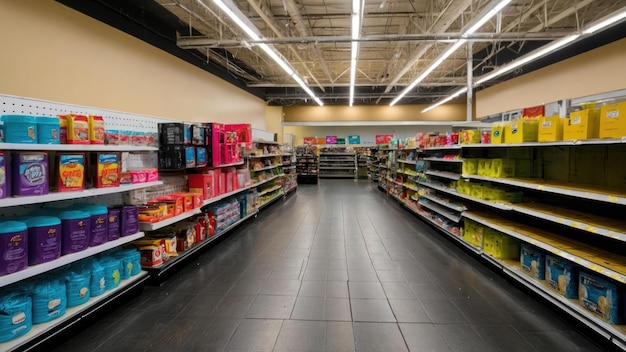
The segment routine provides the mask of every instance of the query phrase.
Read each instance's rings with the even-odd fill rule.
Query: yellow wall
[[[351,107],[345,106],[292,106],[283,108],[285,122],[340,121],[465,121],[466,117],[466,105],[462,103],[443,105],[424,114],[420,111],[428,106],[425,105],[398,105],[391,107],[387,105],[367,106],[355,106]]]
[[[623,39],[546,67],[477,92],[476,97],[476,116],[482,117],[498,113],[552,102],[564,99],[581,97],[626,88],[626,39]]]
[[[51,0],[29,0],[11,1],[5,0],[1,2],[0,17],[0,93],[161,117],[191,121],[209,121],[239,123],[250,123],[256,128],[265,129],[265,103],[252,95],[204,71],[144,42]]]
[[[282,120],[283,108],[280,106],[266,106],[265,111],[265,130],[271,132],[276,133],[278,138],[277,139],[279,143],[283,143],[283,131]]]
[[[328,136],[336,136],[342,138],[346,138],[350,135],[359,135],[361,140],[361,144],[366,145],[375,145],[375,134],[393,134],[397,137],[415,137],[416,133],[444,132],[452,130],[449,125],[433,126],[413,125],[401,126],[398,125],[394,126],[283,126],[284,134],[290,133],[295,136],[295,145],[303,145],[303,137],[315,137],[322,138]]]

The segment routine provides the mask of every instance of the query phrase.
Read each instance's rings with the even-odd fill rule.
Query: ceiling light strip
[[[429,106],[420,112],[425,113],[441,105],[446,103],[451,100],[454,99],[460,95],[465,93],[468,91],[468,87],[464,87],[456,91],[447,97],[443,99],[442,99],[436,103]]]
[[[298,83],[301,87],[318,105],[323,106],[323,103],[305,83],[302,79],[292,67],[273,46],[266,44],[259,44],[258,46],[274,61],[293,79]],[[224,1],[220,0],[212,0],[229,18],[253,40],[257,41],[263,39],[257,28],[252,23],[245,23],[248,21],[235,6],[231,4],[234,8],[229,7]],[[206,6],[201,0],[197,0],[202,6]]]
[[[352,38],[351,47],[350,74],[349,99],[349,106],[353,106],[354,100],[355,89],[356,81],[356,75],[358,55],[358,48],[359,44],[357,40],[359,38],[361,26],[361,10],[362,0],[352,0],[352,15],[351,40]]]

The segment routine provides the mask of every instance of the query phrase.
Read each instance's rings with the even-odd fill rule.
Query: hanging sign
[[[326,144],[337,144],[337,136],[326,136]]]
[[[306,145],[311,145],[315,144],[316,140],[315,137],[304,137],[303,140],[303,144]]]
[[[349,136],[348,137],[348,143],[351,144],[360,144],[360,136],[356,135],[351,135]]]
[[[344,138],[337,138],[336,144],[346,144],[346,139]]]

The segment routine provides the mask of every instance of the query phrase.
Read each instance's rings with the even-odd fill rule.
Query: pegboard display
[[[158,133],[158,123],[169,122],[176,122],[176,120],[141,115],[97,108],[48,101],[31,98],[6,95],[0,95],[0,115],[13,114],[31,115],[36,116],[52,116],[68,114],[91,115],[95,115],[102,116],[107,129],[120,130],[128,130],[140,132]]]
[[[132,204],[136,205],[140,204],[144,204],[149,200],[153,198],[166,195],[177,192],[185,192],[189,189],[186,175],[176,174],[170,175],[161,173],[159,176],[160,180],[164,182],[163,185],[151,187],[143,189],[135,190],[126,193],[124,197],[125,204]]]

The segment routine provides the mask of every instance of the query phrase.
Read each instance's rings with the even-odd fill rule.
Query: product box
[[[506,142],[508,144],[512,144],[528,142],[537,142],[538,138],[538,121],[534,119],[533,120],[526,119],[522,120],[512,121],[505,126]]]
[[[493,245],[493,257],[497,259],[517,259],[520,253],[520,241],[517,239],[504,234],[494,230]]]
[[[464,130],[459,133],[460,139],[460,144],[479,144],[481,140],[481,135],[479,131],[473,130]],[[441,137],[445,138],[445,135]]]
[[[208,165],[211,166],[219,166],[223,164],[222,155],[222,147],[225,142],[225,128],[223,124],[217,123],[206,123],[205,126],[205,145],[207,146],[208,158],[209,156]]]
[[[184,143],[185,127],[183,123],[159,123],[158,126],[159,137],[159,141],[161,146],[175,145],[179,145]]]
[[[60,128],[59,119],[56,117],[38,116],[36,117],[37,125],[37,143],[42,144],[60,144],[60,139],[59,132]]]
[[[57,160],[56,166],[57,174],[57,181],[56,188],[59,192],[70,191],[76,191],[83,190],[85,186],[85,155],[82,153],[58,153],[56,158]]]
[[[9,274],[26,269],[28,265],[28,231],[27,226],[24,222],[10,221],[0,221],[0,275]]]
[[[108,241],[117,240],[120,236],[120,213],[121,213],[120,209],[109,209],[107,219],[107,227]]]
[[[196,167],[196,147],[192,146],[189,146],[185,147],[185,164],[186,168],[192,168]]]
[[[181,229],[177,236],[177,251],[182,251],[187,250],[191,248],[196,244],[195,239],[196,241],[196,235],[195,230],[196,232],[195,224],[190,222],[183,222],[176,226]]]
[[[155,245],[145,246],[137,248],[140,252],[141,258],[141,267],[155,267],[163,263],[161,246]]]
[[[13,154],[12,181],[13,181],[12,190],[13,196],[28,196],[48,194],[49,188],[48,165],[48,154],[44,152],[17,152]]]
[[[205,127],[200,124],[195,124],[191,125],[191,144],[198,145],[204,145],[205,143],[205,131],[206,131]]]
[[[466,175],[476,175],[478,171],[478,165],[479,159],[471,158],[467,159],[463,159],[462,168],[462,173]]]
[[[495,244],[495,236],[497,231],[490,228],[485,228],[483,231],[483,251],[487,254],[493,256]]]
[[[581,140],[597,138],[599,137],[599,130],[600,110],[596,109],[586,109],[588,110],[575,111],[571,112],[568,120],[564,121],[563,132],[563,140]]]
[[[552,142],[559,141],[563,140],[563,129],[564,119],[557,115],[552,116],[546,116],[540,117],[539,121],[538,130],[538,142]]]
[[[120,185],[120,153],[114,153],[104,152],[102,153],[96,153],[94,157],[91,158],[92,172],[95,172],[92,178],[92,185],[98,188],[117,187]]]
[[[89,120],[87,116],[70,114],[66,116],[67,120],[67,144],[89,144]]]
[[[173,170],[184,169],[186,166],[186,151],[185,146],[181,145],[168,145],[160,148],[159,153],[159,169],[168,169]]]
[[[492,124],[491,137],[491,144],[501,144],[505,143],[505,125],[507,124],[494,124],[493,126]]]
[[[620,102],[622,103],[606,105],[601,107],[599,126],[599,138],[621,138],[626,136],[626,102]]]
[[[2,151],[0,151],[0,199],[7,198],[5,197],[9,196],[10,191],[9,172],[8,167],[7,158],[6,154]]]
[[[599,318],[612,324],[620,324],[622,321],[620,314],[621,305],[623,301],[620,302],[618,288],[615,284],[604,278],[581,271],[580,270],[579,277],[578,298],[581,305]]]
[[[546,257],[546,279],[551,288],[567,298],[578,298],[578,281],[579,277],[578,272],[578,267],[573,263],[559,257],[548,254]]]
[[[203,146],[198,146],[195,153],[196,157],[196,167],[206,167],[208,163],[207,153],[207,149]]]
[[[479,159],[478,160],[477,175],[480,176],[485,176],[489,177],[491,174],[491,159],[481,159],[483,158]]]
[[[105,135],[105,131],[104,120],[102,116],[97,116],[89,115],[88,119],[89,127],[89,140],[90,144],[104,144]]]
[[[188,145],[192,144],[192,124],[188,123],[184,123],[184,133],[183,144]]]
[[[515,171],[516,161],[509,159],[491,159],[491,170],[489,176],[492,177],[498,178],[515,177]]]
[[[35,144],[38,142],[37,131],[37,118],[33,116],[23,115],[4,115],[0,117],[3,123],[4,127],[3,133],[6,143],[14,143]]]
[[[209,172],[200,174],[192,174],[188,175],[188,179],[189,189],[190,192],[202,194],[203,199],[206,200],[212,197],[213,190],[216,185],[213,169]]]
[[[545,280],[545,261],[546,257],[544,252],[537,248],[525,243],[522,243],[520,253],[520,262],[522,270],[523,271],[531,276],[540,280]]]

